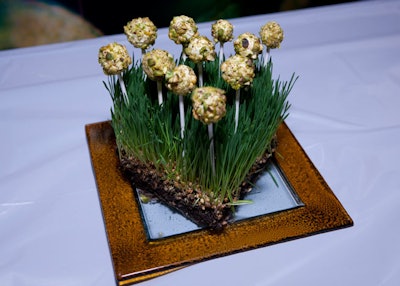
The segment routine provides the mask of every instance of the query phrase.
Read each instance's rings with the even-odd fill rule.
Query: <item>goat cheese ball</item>
[[[237,90],[243,87],[251,85],[255,76],[255,68],[254,64],[252,60],[246,57],[239,55],[233,55],[221,64],[221,75],[224,80],[235,90]]]
[[[267,48],[275,49],[280,47],[280,45],[284,38],[284,34],[282,29],[280,25],[276,22],[272,21],[270,21],[261,27],[259,32],[261,39],[262,43],[266,45]]]
[[[197,78],[195,73],[193,69],[186,65],[181,64],[175,67],[172,71],[168,71],[165,76],[166,82],[166,87],[174,93],[178,95],[186,95],[192,92],[196,88]]]
[[[193,18],[189,17],[185,15],[180,15],[182,16],[175,16],[171,21],[169,27],[168,35],[170,39],[174,41],[177,44],[187,45],[192,37],[197,36],[198,34],[198,29],[197,25],[193,19]]]
[[[232,24],[228,21],[223,19],[218,20],[212,24],[211,33],[213,38],[215,42],[219,42],[223,44],[223,43],[228,42],[233,40],[233,30],[234,28]]]
[[[151,20],[147,17],[142,18],[140,17],[134,19],[127,23],[124,27],[124,32],[127,37],[128,41],[135,47],[144,50],[150,46],[154,44],[157,37],[157,28]]]
[[[247,32],[240,34],[234,41],[234,49],[236,53],[237,54],[250,58],[254,60],[258,57],[258,55],[262,53],[263,47],[261,41],[257,36],[252,33],[248,32]]]
[[[157,81],[158,80],[162,80],[165,76],[167,72],[173,70],[175,66],[174,58],[170,53],[164,50],[160,49],[154,49],[144,54],[142,58],[142,66],[144,71],[150,79]]]
[[[213,42],[205,36],[194,36],[196,37],[192,37],[190,41],[186,47],[184,48],[184,52],[188,57],[191,60],[195,63],[199,63],[205,61],[214,61],[216,57],[215,47]]]
[[[222,119],[226,114],[226,98],[224,90],[216,87],[207,86],[205,87],[200,87],[193,90],[192,97],[192,112],[194,119],[198,120],[207,125],[213,123],[215,123]]]
[[[100,48],[98,55],[98,61],[103,68],[103,72],[107,75],[116,75],[127,69],[132,62],[132,60],[125,46],[118,43],[114,42]]]

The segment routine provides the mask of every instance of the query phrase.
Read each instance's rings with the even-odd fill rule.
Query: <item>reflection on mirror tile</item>
[[[302,203],[282,174],[277,164],[271,159],[266,169],[257,181],[252,191],[248,193],[244,199],[253,201],[251,204],[242,205],[237,207],[232,223],[239,221],[282,211],[298,207],[303,205]],[[154,240],[198,230],[201,228],[177,212],[164,205],[155,200],[151,200],[147,202],[139,201],[143,221],[149,239]],[[141,190],[137,189],[137,197],[141,196]]]

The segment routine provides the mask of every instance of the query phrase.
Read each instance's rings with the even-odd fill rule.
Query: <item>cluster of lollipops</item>
[[[162,83],[171,91],[179,96],[181,131],[182,139],[184,132],[184,96],[191,94],[192,104],[192,111],[194,118],[208,125],[209,137],[213,137],[213,125],[226,115],[226,102],[225,91],[217,87],[203,86],[203,63],[216,60],[217,55],[215,47],[219,42],[219,64],[221,77],[236,91],[235,108],[235,133],[237,128],[238,122],[240,95],[240,89],[251,85],[255,75],[255,66],[254,62],[263,52],[263,43],[266,47],[264,57],[264,64],[268,63],[270,49],[279,48],[284,36],[283,31],[278,23],[272,21],[268,22],[260,28],[259,37],[252,33],[248,32],[241,34],[233,41],[233,26],[228,20],[220,19],[211,25],[211,34],[214,41],[199,33],[197,25],[193,19],[185,15],[172,17],[168,32],[168,37],[177,44],[182,45],[182,51],[177,65],[174,58],[168,51],[161,49],[150,49],[155,43],[157,36],[157,28],[151,20],[147,17],[133,19],[124,26],[124,31],[129,42],[136,48],[141,49],[142,53],[141,63],[145,75],[157,83],[159,105],[163,104]],[[131,65],[132,60],[125,46],[114,42],[100,48],[98,59],[106,75],[117,75],[121,86],[121,90],[124,95],[124,99],[128,102],[128,98],[121,74]],[[232,41],[236,53],[225,60],[224,49],[224,43]],[[187,58],[197,65],[197,76],[195,71],[184,63]],[[213,147],[211,143],[210,150],[212,156]]]

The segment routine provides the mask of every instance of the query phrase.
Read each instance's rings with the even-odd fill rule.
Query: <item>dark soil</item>
[[[169,207],[178,212],[199,226],[207,228],[216,231],[220,231],[228,224],[234,213],[234,209],[229,203],[227,199],[223,201],[214,199],[210,197],[197,186],[191,183],[182,184],[181,182],[169,179],[165,179],[164,175],[159,173],[153,165],[149,164],[144,164],[134,158],[121,156],[120,166],[126,179],[130,181],[132,185],[142,190],[150,196],[154,196],[160,201]],[[241,186],[239,192],[240,196],[234,199],[242,199],[247,192],[251,191],[252,186],[266,165],[267,162],[272,153],[266,153],[256,161]]]

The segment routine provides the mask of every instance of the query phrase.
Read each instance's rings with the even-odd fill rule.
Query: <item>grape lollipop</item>
[[[181,59],[185,60],[184,55],[185,57],[183,50],[188,44],[191,38],[198,35],[198,28],[193,18],[189,17],[185,15],[175,16],[171,21],[169,27],[168,34],[169,38],[177,44],[182,45]]]
[[[154,49],[144,54],[142,58],[142,64],[143,70],[147,75],[150,79],[157,82],[158,99],[160,106],[163,102],[162,91],[162,82],[166,74],[170,71],[174,69],[175,65],[174,59],[172,55],[168,52],[164,50],[158,49]]]
[[[215,173],[215,169],[214,140],[213,123],[215,123],[222,119],[226,114],[226,98],[224,90],[216,87],[207,86],[205,87],[200,87],[193,90],[192,97],[192,103],[193,107],[192,112],[194,118],[201,121],[202,123],[207,125],[208,129],[208,134],[210,141],[210,157],[213,176]]]
[[[280,25],[273,21],[271,21],[266,23],[266,24],[262,26],[259,33],[261,38],[262,43],[266,46],[266,52],[264,58],[264,64],[266,65],[268,62],[270,53],[270,49],[272,49],[279,48],[281,43],[282,42],[284,38],[284,34],[282,29]]]
[[[194,36],[190,41],[186,48],[183,50],[190,60],[197,64],[198,70],[199,84],[200,88],[203,84],[203,61],[214,61],[216,56],[215,48],[213,42],[205,36]]]
[[[181,126],[181,138],[183,139],[184,136],[185,124],[184,102],[183,97],[191,93],[196,86],[197,80],[195,73],[192,68],[186,65],[181,64],[177,66],[171,71],[167,72],[165,77],[166,83],[166,87],[174,93],[178,95],[179,97],[180,122]]]
[[[252,60],[246,57],[239,55],[230,56],[226,61],[221,64],[221,68],[222,78],[236,91],[235,106],[235,133],[238,125],[239,115],[240,89],[246,86],[250,86],[252,83],[255,76],[255,68]]]
[[[224,42],[228,42],[233,40],[233,26],[229,21],[221,19],[218,19],[213,25],[212,23],[211,33],[213,37],[215,42],[219,43],[220,48],[219,51],[219,62],[221,65],[221,63],[224,59]]]
[[[122,72],[128,68],[132,61],[125,46],[114,42],[100,48],[98,55],[98,61],[102,67],[105,74],[110,76],[113,75],[117,75],[119,80],[120,86],[125,102],[128,103],[127,93],[124,81],[123,82]]]

